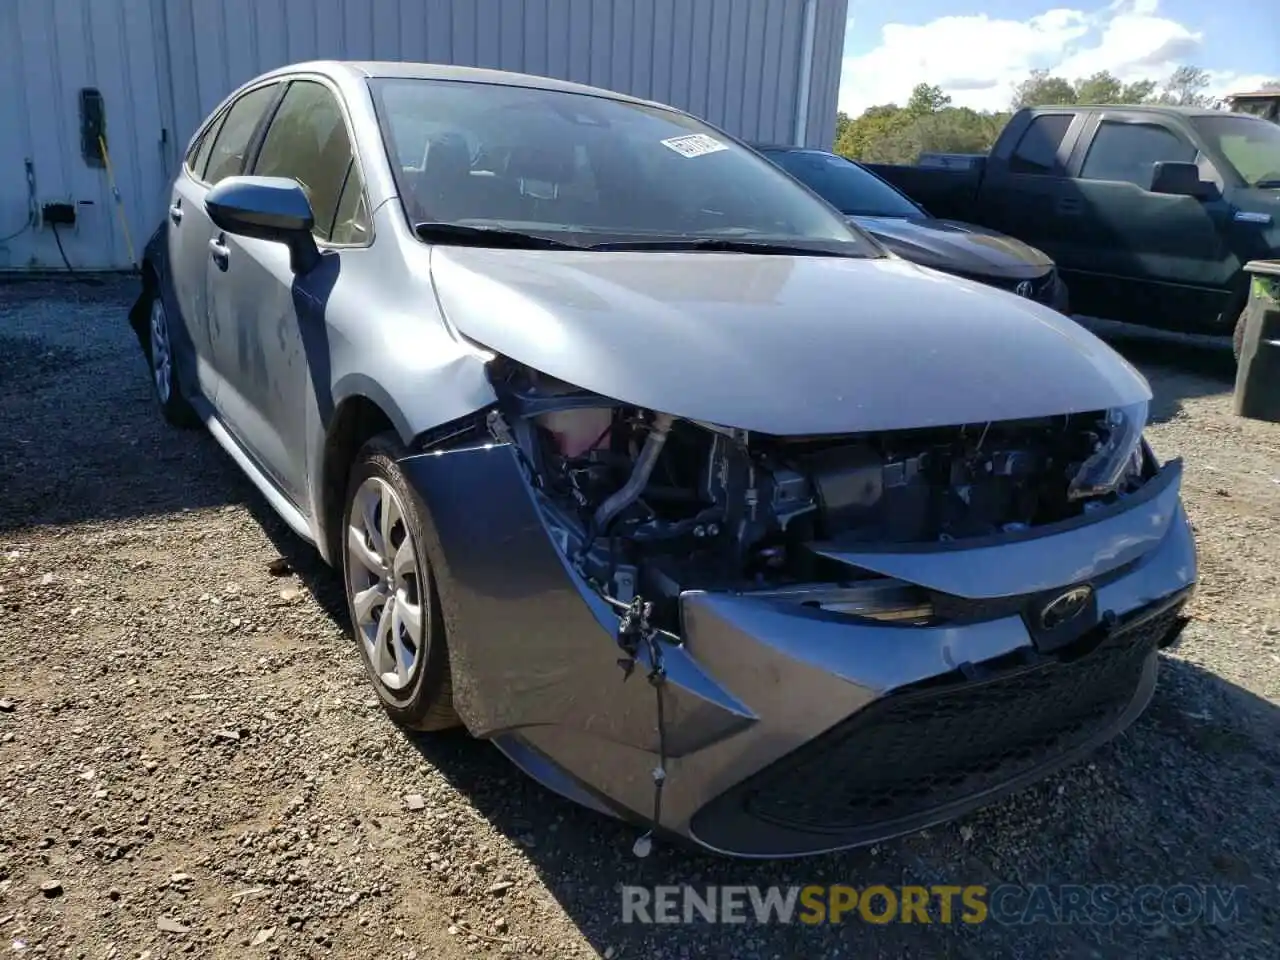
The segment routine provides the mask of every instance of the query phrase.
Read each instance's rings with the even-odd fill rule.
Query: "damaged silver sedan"
[[[740,857],[796,856],[873,842],[952,817],[1043,776],[1124,730],[1152,698],[1159,649],[1176,640],[1196,574],[1195,548],[1179,497],[1180,463],[1159,464],[1142,437],[1151,392],[1143,378],[1103,343],[1045,306],[899,260],[774,166],[718,130],[666,107],[553,80],[426,65],[310,63],[267,74],[232,94],[197,132],[172,191],[169,217],[148,246],[143,291],[132,316],[166,418],[207,427],[293,529],[343,572],[355,637],[372,685],[396,722],[423,730],[462,724],[555,792],[660,835]]]

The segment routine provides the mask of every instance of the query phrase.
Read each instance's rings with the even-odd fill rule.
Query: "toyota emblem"
[[[1091,586],[1084,585],[1073,588],[1056,597],[1044,606],[1039,615],[1040,624],[1043,629],[1049,631],[1055,630],[1078,616],[1086,609],[1093,594]]]
[[[1033,283],[1029,280],[1025,280],[1018,283],[1015,289],[1015,293],[1019,296],[1026,298],[1031,298],[1034,288]]]

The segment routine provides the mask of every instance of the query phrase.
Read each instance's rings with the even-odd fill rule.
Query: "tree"
[[[1079,79],[1074,83],[1077,104],[1141,104],[1149,101],[1156,88],[1156,82],[1149,80],[1141,80],[1125,84],[1108,71],[1100,71],[1087,78]]]
[[[1075,102],[1082,104],[1107,104],[1123,102],[1124,89],[1120,81],[1108,71],[1100,71],[1087,78],[1077,80],[1074,85],[1076,98]]]
[[[1210,99],[1203,92],[1211,83],[1207,71],[1190,65],[1184,65],[1177,68],[1165,82],[1158,100],[1162,104],[1180,106],[1206,106]]]
[[[915,86],[906,106],[906,111],[914,116],[919,116],[935,113],[951,105],[951,97],[943,92],[942,87],[921,83]]]
[[[853,121],[851,119],[848,114],[843,111],[838,111],[836,119],[835,140],[838,143],[846,134]]]
[[[1067,81],[1058,77],[1051,76],[1046,69],[1033,70],[1029,78],[1015,87],[1012,104],[1014,110],[1029,106],[1046,105],[1069,105],[1077,102],[1076,89]]]
[[[1145,79],[1132,82],[1124,86],[1121,93],[1121,98],[1118,102],[1128,104],[1139,104],[1151,102],[1157,85],[1155,81]]]
[[[846,156],[869,159],[875,144],[879,144],[910,121],[907,112],[893,103],[870,107],[850,123],[843,134],[838,138],[835,147],[836,151]]]
[[[1009,113],[977,111],[952,105],[951,98],[938,86],[923,82],[915,85],[905,107],[893,103],[874,106],[853,119],[841,112],[837,115],[835,151],[851,158],[873,162],[914,164],[921,152],[978,153],[988,152],[1009,118]],[[1025,81],[1015,86],[1013,108],[1035,105],[1172,103],[1203,104],[1209,99],[1203,94],[1209,83],[1207,72],[1193,66],[1182,66],[1161,85],[1146,78],[1125,83],[1106,70],[1072,82],[1043,70],[1033,71]],[[1273,84],[1280,90],[1280,79]]]

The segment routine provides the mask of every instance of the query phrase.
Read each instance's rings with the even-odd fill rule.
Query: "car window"
[[[346,125],[335,95],[323,83],[301,80],[290,84],[265,136],[254,167],[254,175],[292,178],[300,183],[310,200],[315,220],[314,235],[323,240],[331,239],[335,218],[348,169],[352,162],[352,149]]]
[[[184,162],[191,175],[198,179],[202,179],[207,160],[224,115],[218,115],[206,128],[201,135],[192,143]]]
[[[895,189],[869,172],[840,156],[817,151],[779,150],[763,152],[770,159],[843,213],[854,215],[920,219],[923,212]]]
[[[1062,176],[1063,172],[1056,155],[1075,117],[1071,114],[1046,114],[1034,117],[1019,141],[1010,159],[1009,170],[1013,173]]]
[[[1100,123],[1079,175],[1084,179],[1129,182],[1145,189],[1150,187],[1154,162],[1196,162],[1198,151],[1191,143],[1163,126],[1149,123],[1129,123],[1105,120]]]
[[[1274,185],[1280,181],[1280,125],[1266,121],[1229,115],[1214,117],[1196,117],[1191,122],[1210,146],[1216,146],[1218,151],[1249,185],[1264,183]]]
[[[369,241],[371,234],[371,226],[359,171],[354,162],[350,161],[345,181],[341,191],[334,220],[330,240],[336,244],[363,244]]]
[[[523,232],[575,234],[568,242],[583,244],[633,240],[716,237],[802,241],[839,246],[839,252],[857,256],[881,257],[881,250],[827,206],[761,156],[686,114],[652,105],[566,91],[494,84],[378,77],[370,82],[388,157],[397,181],[399,200],[411,222],[445,222],[495,226]]]
[[[243,171],[245,156],[250,142],[264,113],[276,95],[276,86],[272,84],[249,91],[232,104],[213,141],[203,179],[212,185],[229,176],[240,175]]]

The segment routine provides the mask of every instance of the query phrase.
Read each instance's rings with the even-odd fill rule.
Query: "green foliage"
[[[1015,110],[1030,106],[1049,105],[1066,105],[1078,103],[1075,85],[1064,79],[1050,75],[1047,70],[1033,70],[1028,79],[1017,85],[1014,89],[1012,108]]]
[[[923,116],[941,111],[951,104],[951,97],[945,94],[940,87],[919,83],[913,90],[906,107],[907,112],[915,116]]]
[[[938,86],[922,82],[915,86],[905,106],[890,104],[873,106],[854,119],[842,112],[837,115],[835,151],[851,158],[880,163],[913,163],[922,152],[987,153],[1011,114],[1006,112],[987,112],[952,106],[951,98]],[[1146,79],[1126,83],[1105,71],[1071,81],[1037,69],[1013,89],[1011,110],[1027,106],[1089,104],[1140,104],[1145,103],[1204,105],[1209,101],[1204,92],[1209,83],[1207,72],[1192,66],[1179,67],[1164,83]]]
[[[1179,66],[1166,81],[1157,102],[1168,105],[1197,107],[1208,105],[1210,98],[1203,93],[1210,83],[1208,71],[1192,66]]]

